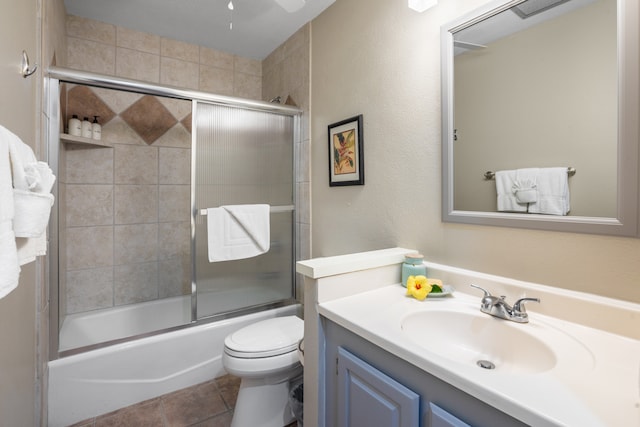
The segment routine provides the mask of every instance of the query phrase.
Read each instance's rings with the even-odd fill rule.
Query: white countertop
[[[402,263],[406,254],[418,252],[415,250],[397,247],[366,252],[326,257],[320,257],[312,259],[300,261],[296,262],[296,272],[311,278],[315,279],[360,271],[372,268]]]
[[[537,373],[502,373],[498,370],[484,370],[473,364],[469,366],[446,358],[416,343],[401,328],[402,319],[409,314],[423,310],[446,309],[479,312],[480,297],[458,292],[443,298],[431,298],[421,301],[405,296],[405,289],[397,283],[369,291],[324,302],[318,305],[319,314],[364,338],[385,350],[502,411],[532,426],[627,427],[640,426],[640,340],[530,311],[530,324],[514,324],[514,327],[535,329],[537,325],[542,325],[544,331],[555,331],[550,334],[564,334],[573,344],[556,349],[558,362],[553,369]],[[554,337],[549,335],[547,343],[554,343]],[[446,328],[446,324],[436,326]]]

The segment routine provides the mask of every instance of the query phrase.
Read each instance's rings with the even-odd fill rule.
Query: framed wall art
[[[329,186],[364,185],[364,168],[363,135],[362,127],[363,119],[363,115],[360,115],[332,124],[328,126],[329,175]]]

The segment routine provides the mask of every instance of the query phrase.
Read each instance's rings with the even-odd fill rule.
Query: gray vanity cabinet
[[[419,427],[419,412],[420,396],[414,392],[352,354],[342,347],[338,347],[337,372],[337,427],[375,426],[396,427]]]
[[[325,426],[348,427],[523,427],[525,424],[479,400],[388,352],[359,336],[322,317],[325,341],[324,351],[325,401]]]

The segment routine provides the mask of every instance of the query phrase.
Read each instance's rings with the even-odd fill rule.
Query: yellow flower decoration
[[[417,299],[421,301],[425,299],[432,289],[432,286],[428,283],[428,279],[422,275],[416,276],[409,276],[407,280],[407,290],[406,295],[412,296]]]

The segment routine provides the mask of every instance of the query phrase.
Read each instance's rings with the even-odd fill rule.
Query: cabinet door
[[[429,405],[430,409],[429,422],[429,427],[470,427],[469,425],[463,422],[456,417],[451,414],[438,406],[430,402]]]
[[[338,353],[337,427],[419,427],[419,395],[409,389],[352,354],[343,348],[339,346]]]

